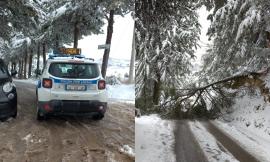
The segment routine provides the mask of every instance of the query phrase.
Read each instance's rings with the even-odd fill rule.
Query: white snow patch
[[[142,116],[138,118],[135,118],[135,142],[136,162],[175,162],[176,158],[174,152],[174,144],[175,142],[174,135],[173,131],[174,125],[173,121],[166,120],[162,120],[158,115],[151,115],[147,116]]]
[[[135,103],[135,85],[133,84],[128,85],[122,84],[118,85],[107,85],[107,89],[108,95],[109,100],[114,101],[121,101],[126,102]]]
[[[25,83],[37,85],[38,81],[39,80],[31,78],[29,79],[12,79],[14,80],[12,81]]]
[[[261,136],[256,135],[256,132],[250,132],[249,130],[242,128],[233,126],[233,125],[218,121],[215,121],[214,124],[225,132],[229,134],[230,134],[231,137],[240,144],[241,147],[245,148],[248,152],[259,160],[263,162],[270,162],[270,141],[266,139]]]
[[[270,89],[270,73],[268,74],[267,74],[266,78],[264,79],[265,81],[266,86],[265,84],[265,86]]]
[[[123,81],[124,80],[126,79],[125,75],[129,75],[130,60],[121,59],[113,58],[109,58],[108,62],[108,66],[106,74],[106,76],[114,76],[118,78]],[[101,68],[102,63],[102,59],[100,59],[96,61],[100,66]],[[135,73],[135,72],[136,71],[132,72]]]
[[[135,157],[135,154],[134,149],[133,149],[128,145],[123,145],[123,147],[122,147],[118,150],[122,153],[127,155],[131,157]]]
[[[207,158],[209,162],[218,162],[216,161],[225,162],[227,161],[232,162],[238,162],[238,160],[234,158],[235,157],[220,144],[219,143],[212,134],[209,133],[201,123],[194,121],[196,122],[189,122],[189,125],[195,137],[203,151]],[[222,148],[222,149],[220,148],[221,146]]]
[[[224,113],[224,115],[214,122],[217,126],[225,132],[231,135],[238,143],[255,157],[261,161],[266,161],[270,162],[270,103],[266,100],[268,100],[267,95],[263,96],[259,89],[253,89],[251,94],[250,90],[243,89],[236,95],[234,104],[228,111]],[[264,79],[266,88],[270,88],[270,76],[268,73]]]
[[[27,135],[21,139],[24,140],[27,142],[31,141],[32,139],[31,140],[32,135],[30,134]]]
[[[228,122],[238,128],[244,129],[248,132],[253,133],[270,141],[270,105],[268,102],[265,102],[265,98],[262,96],[260,96],[260,91],[255,91],[259,94],[251,96],[249,95],[240,96],[236,97],[236,99],[235,103],[232,107],[231,113],[229,114],[223,115],[223,117],[219,120],[222,120]]]

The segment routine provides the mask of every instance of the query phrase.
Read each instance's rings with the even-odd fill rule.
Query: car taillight
[[[43,79],[42,86],[45,88],[52,88],[52,80],[50,79]]]
[[[105,80],[99,80],[98,83],[98,89],[101,89],[99,90],[104,89],[106,88],[106,84]]]

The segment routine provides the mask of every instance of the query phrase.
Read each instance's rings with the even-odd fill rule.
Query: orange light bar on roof
[[[76,55],[80,55],[81,53],[81,49],[79,48],[58,48],[58,52],[61,54],[65,54]]]

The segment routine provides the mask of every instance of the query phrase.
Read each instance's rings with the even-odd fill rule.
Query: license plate
[[[77,85],[67,84],[66,86],[66,90],[71,91],[85,91],[86,90],[86,86],[84,85]]]

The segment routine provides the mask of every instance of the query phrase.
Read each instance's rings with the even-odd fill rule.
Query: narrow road
[[[175,140],[175,145],[176,161],[179,162],[207,162],[207,161],[199,145],[193,135],[189,127],[188,122],[187,120],[178,120],[180,121],[176,121]]]
[[[44,162],[71,162],[75,161],[96,162],[100,161],[105,162],[117,161],[122,162],[133,162],[135,158],[119,151],[124,145],[128,145],[132,148],[135,148],[134,132],[135,128],[134,119],[135,110],[134,105],[114,102],[115,103],[109,103],[109,108],[103,120],[99,121],[94,121],[88,118],[64,117],[59,117],[51,118],[46,121],[40,122],[36,120],[36,106],[35,85],[29,84],[27,83],[15,82],[17,88],[18,98],[18,115],[16,119],[11,118],[4,122],[0,122],[0,162],[37,162],[35,161]]]
[[[175,140],[176,142],[175,147],[176,161],[179,162],[207,162],[206,156],[204,155],[203,151],[200,147],[199,143],[196,140],[188,124],[191,121],[185,120],[178,120],[180,121],[176,121],[175,136]],[[230,135],[225,133],[222,131],[209,121],[200,121],[207,130],[210,133],[216,138],[217,142],[218,142],[232,154],[235,158],[236,159],[241,162],[259,162],[259,161],[244,149],[230,137]]]

